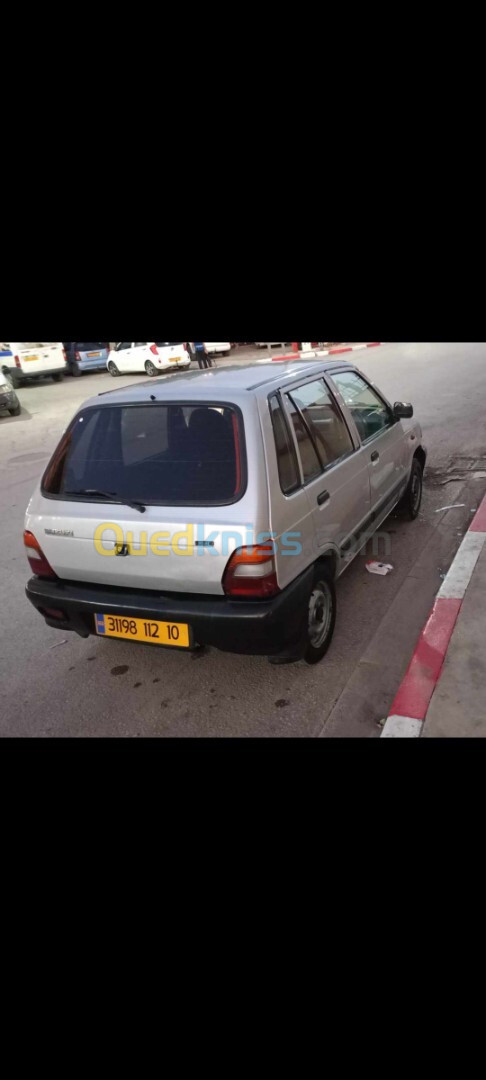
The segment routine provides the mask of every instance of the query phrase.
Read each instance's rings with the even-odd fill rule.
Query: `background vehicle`
[[[186,349],[185,343],[164,342],[154,343],[121,342],[116,345],[115,349],[111,352],[106,366],[112,376],[128,373],[145,372],[150,376],[154,376],[164,371],[177,368],[189,368],[192,359]]]
[[[210,355],[214,354],[229,355],[231,350],[231,342],[222,342],[218,343],[214,342],[205,342],[207,350]]]
[[[67,370],[65,352],[62,342],[51,343],[43,342],[12,342],[8,343],[0,343],[1,365],[3,372],[9,374],[15,388],[28,379],[51,376],[54,381],[60,381],[63,377]]]
[[[3,410],[8,410],[11,416],[15,416],[20,415],[21,409],[20,403],[9,375],[4,374],[0,369],[0,412]]]
[[[106,370],[110,349],[109,343],[105,342],[73,342],[69,343],[63,342],[65,351],[68,369],[68,373],[74,376],[79,376],[86,371]]]
[[[204,372],[154,383],[151,395],[142,383],[90,399],[75,416],[53,456],[27,509],[24,540],[34,577],[28,583],[26,595],[50,625],[86,636],[98,634],[182,648],[209,644],[228,652],[267,655],[279,662],[302,659],[314,664],[324,656],[332,637],[336,613],[335,581],[400,501],[411,519],[419,513],[426,456],[419,423],[412,422],[413,406],[399,401],[393,406],[353,365],[331,362],[272,365],[223,368],[208,375]]]

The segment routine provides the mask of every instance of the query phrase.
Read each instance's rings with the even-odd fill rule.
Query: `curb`
[[[429,616],[419,638],[406,673],[391,706],[381,737],[420,737],[431,699],[438,681],[456,622],[475,567],[486,540],[486,495],[482,501],[466,533],[440,589]]]
[[[378,346],[382,344],[381,342],[372,342],[351,346],[339,347],[327,350],[312,350],[304,352],[294,352],[281,356],[272,357],[272,362],[284,362],[289,360],[304,359],[308,359],[313,357],[317,357],[340,354]]]

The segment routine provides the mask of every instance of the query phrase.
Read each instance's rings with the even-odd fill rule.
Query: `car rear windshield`
[[[78,342],[74,344],[78,352],[86,352],[94,350],[101,350],[107,348],[107,343],[97,342]]]
[[[220,505],[236,501],[243,492],[244,472],[242,420],[238,410],[232,406],[213,404],[185,404],[171,402],[142,405],[94,407],[85,410],[77,416],[64,436],[45,473],[42,485],[43,494],[67,499],[71,493],[102,491],[120,496],[120,502],[130,499],[152,504],[175,505]]]

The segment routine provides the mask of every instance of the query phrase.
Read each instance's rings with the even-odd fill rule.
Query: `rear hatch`
[[[250,522],[268,519],[268,506],[257,507],[251,500],[247,484],[247,467],[243,418],[238,406],[213,403],[156,402],[150,404],[94,405],[79,413],[65,434],[44,475],[40,492],[31,500],[26,525],[33,532],[49,562],[60,578],[94,583],[184,593],[223,594],[222,575],[234,548],[253,542]]]
[[[184,343],[174,342],[157,342],[152,344],[151,349],[154,355],[154,364],[159,367],[175,367],[189,365],[190,359]]]
[[[50,372],[64,369],[66,365],[64,349],[62,342],[50,343],[40,342],[22,342],[11,344],[11,349],[14,356],[15,367],[20,368],[25,375],[36,376]]]
[[[76,358],[80,366],[83,370],[87,370],[100,367],[105,369],[109,351],[109,347],[108,343],[92,342],[76,342],[75,349]]]

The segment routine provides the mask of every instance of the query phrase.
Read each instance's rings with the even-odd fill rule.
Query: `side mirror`
[[[395,402],[393,409],[393,415],[396,420],[408,419],[413,417],[413,408],[412,404],[404,402]]]

